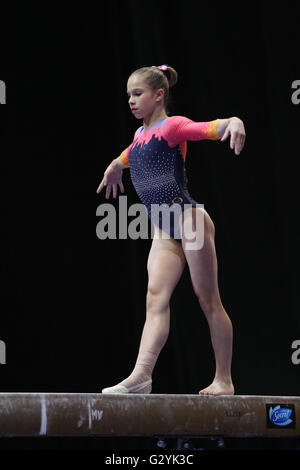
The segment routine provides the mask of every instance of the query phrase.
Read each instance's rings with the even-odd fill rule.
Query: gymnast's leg
[[[211,385],[199,392],[200,394],[225,395],[235,394],[231,376],[232,344],[232,324],[222,304],[218,287],[217,272],[217,260],[214,239],[215,232],[213,223],[207,212],[202,208],[198,208],[187,209],[183,214],[183,220],[189,221],[193,224],[193,231],[204,230],[203,245],[201,249],[187,249],[187,242],[191,237],[191,233],[186,230],[182,232],[182,245],[189,268],[193,288],[202,309],[207,319],[209,325],[212,344],[214,352],[216,364],[216,370],[214,379]]]
[[[165,239],[161,238],[161,231],[155,226],[155,232],[148,258],[147,266],[148,274],[148,284],[146,302],[146,319],[143,330],[137,359],[134,369],[128,377],[116,386],[102,390],[102,393],[150,393],[151,389],[152,373],[160,352],[167,340],[169,334],[170,320],[170,313],[169,302],[172,294],[182,274],[185,264],[185,257],[180,243],[173,238]],[[145,385],[139,388],[139,384]]]

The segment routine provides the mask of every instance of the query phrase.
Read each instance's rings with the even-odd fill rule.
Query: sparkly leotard
[[[148,215],[152,222],[172,237],[181,241],[178,227],[171,216],[168,224],[162,224],[162,219],[159,207],[163,205],[169,208],[175,206],[180,207],[180,214],[188,203],[191,207],[196,207],[197,202],[188,194],[185,167],[187,140],[195,141],[204,139],[215,140],[221,139],[216,130],[217,120],[206,122],[195,122],[183,116],[171,116],[161,120],[146,129],[142,126],[136,130],[132,144],[123,151],[120,156],[121,163],[130,168],[132,182],[140,199],[147,209]]]

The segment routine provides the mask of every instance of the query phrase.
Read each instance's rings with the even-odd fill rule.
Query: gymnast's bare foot
[[[231,381],[223,381],[219,379],[215,379],[210,386],[200,391],[199,392],[200,395],[215,395],[213,396],[222,395],[233,395],[234,393],[234,387]]]

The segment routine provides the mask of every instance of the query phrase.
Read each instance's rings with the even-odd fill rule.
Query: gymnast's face
[[[164,91],[163,89],[153,90],[146,84],[142,77],[137,74],[132,76],[128,79],[127,86],[127,92],[129,100],[129,105],[134,115],[137,119],[141,119],[152,114],[157,107],[163,106],[163,99]]]

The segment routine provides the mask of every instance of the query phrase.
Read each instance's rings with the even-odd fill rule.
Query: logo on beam
[[[266,404],[267,424],[267,428],[296,428],[296,419],[295,408],[294,404]]]

